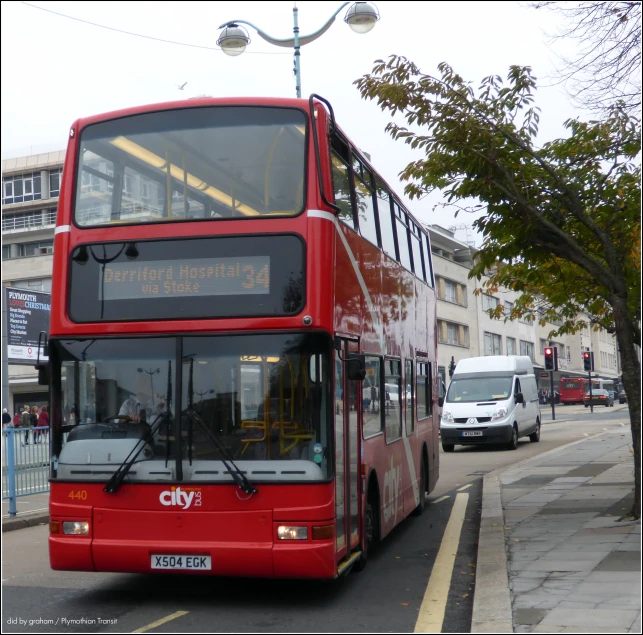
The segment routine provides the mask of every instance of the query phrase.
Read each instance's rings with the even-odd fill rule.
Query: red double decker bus
[[[436,308],[429,236],[335,123],[330,104],[312,95],[310,99],[196,99],[135,108],[75,121],[71,129],[57,217],[49,349],[52,441],[49,550],[52,569],[133,572],[168,571],[233,576],[332,578],[365,565],[368,548],[411,513],[420,513],[438,478]]]

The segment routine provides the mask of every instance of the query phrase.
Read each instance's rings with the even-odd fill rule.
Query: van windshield
[[[510,396],[512,387],[512,377],[501,377],[485,376],[481,377],[461,379],[454,377],[449,386],[446,401],[449,402],[462,403],[500,401],[505,400]]]

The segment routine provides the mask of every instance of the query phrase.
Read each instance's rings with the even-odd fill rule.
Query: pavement
[[[641,633],[641,522],[622,519],[631,510],[634,483],[630,431],[626,428],[604,433],[555,449],[485,476],[471,632],[568,633]]]

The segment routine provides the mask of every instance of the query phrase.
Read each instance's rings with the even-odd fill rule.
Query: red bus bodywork
[[[560,402],[570,404],[576,403],[583,404],[584,395],[589,391],[588,385],[588,379],[584,378],[563,378],[560,379]]]
[[[198,99],[134,108],[76,121],[72,127],[62,180],[55,237],[50,339],[184,333],[203,334],[305,330],[304,315],[311,327],[343,339],[347,350],[399,358],[402,362],[422,356],[433,366],[431,394],[437,406],[436,301],[434,290],[336,218],[334,210],[323,202],[318,183],[318,168],[312,133],[307,135],[306,211],[292,218],[262,218],[79,228],[72,220],[80,135],[85,126],[106,120],[166,109],[223,105],[279,106],[301,109],[308,114],[309,125],[317,125],[324,189],[332,195],[327,111],[316,101],[316,119],[310,117],[308,100],[239,98],[235,99]],[[89,521],[89,535],[64,535],[53,529],[48,542],[52,569],[94,571],[151,572],[151,554],[211,555],[210,575],[309,578],[333,578],[366,547],[365,511],[369,497],[378,501],[379,537],[384,537],[419,505],[422,488],[430,492],[438,480],[438,407],[434,407],[431,417],[418,420],[415,406],[413,433],[407,437],[405,423],[401,439],[387,444],[384,433],[365,440],[362,433],[362,390],[357,391],[358,434],[355,447],[348,447],[348,431],[344,435],[346,466],[352,453],[357,459],[358,524],[348,544],[336,544],[336,490],[345,482],[344,500],[351,500],[349,471],[323,484],[260,484],[258,494],[245,500],[235,484],[173,483],[174,487],[201,491],[202,505],[198,511],[161,507],[158,499],[170,488],[167,483],[124,483],[114,495],[103,492],[104,483],[51,481],[50,514],[53,527],[66,521]],[[294,233],[302,237],[306,246],[306,295],[304,311],[288,317],[146,321],[74,324],[67,313],[70,254],[81,243],[248,234]],[[287,541],[277,539],[277,527],[285,522],[308,526],[308,540]],[[61,412],[52,412],[52,426],[61,425]],[[427,470],[424,483],[420,483],[423,460]],[[313,528],[325,528],[315,540]]]

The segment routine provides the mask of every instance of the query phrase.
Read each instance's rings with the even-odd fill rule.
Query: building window
[[[2,248],[2,260],[6,260],[10,258],[10,245],[3,245]]]
[[[544,351],[545,349],[548,345],[546,340],[541,338],[540,341],[540,353],[544,355]]]
[[[520,344],[520,356],[528,356],[534,362],[534,346],[532,342],[522,341],[521,339]]]
[[[496,334],[485,332],[484,335],[484,352],[485,356],[500,355],[502,354],[501,349],[501,336]]]
[[[457,304],[461,306],[466,306],[466,286],[457,282],[440,277],[437,277],[438,298],[442,300]]]
[[[19,257],[31,257],[35,256],[48,255],[53,253],[53,239],[48,241],[44,241],[19,244]]]
[[[51,292],[51,278],[46,278],[42,279],[38,279],[20,280],[12,281],[10,286],[20,289],[27,289],[37,291]]]
[[[570,346],[566,346],[566,358],[569,363],[571,360],[571,348]]]
[[[529,325],[532,325],[534,321],[534,317],[533,314],[528,313],[519,318],[519,322]]]
[[[516,342],[515,338],[508,338],[510,337],[506,338],[507,348],[507,355],[516,355]]]
[[[60,184],[62,176],[62,169],[57,169],[49,171],[50,198],[58,197],[60,192]]]
[[[483,310],[487,311],[488,310],[493,309],[499,305],[499,299],[493,296],[483,294],[482,299],[482,306]]]
[[[26,174],[13,176],[3,179],[3,193],[2,204],[10,204],[32,201],[41,199],[41,176],[40,172]]]
[[[505,300],[504,305],[505,315],[509,317],[514,307],[514,303]]]
[[[438,335],[439,343],[467,347],[468,345],[468,326],[460,324],[448,322],[442,320],[438,320]]]
[[[453,281],[445,280],[445,300],[456,303],[456,285]]]

